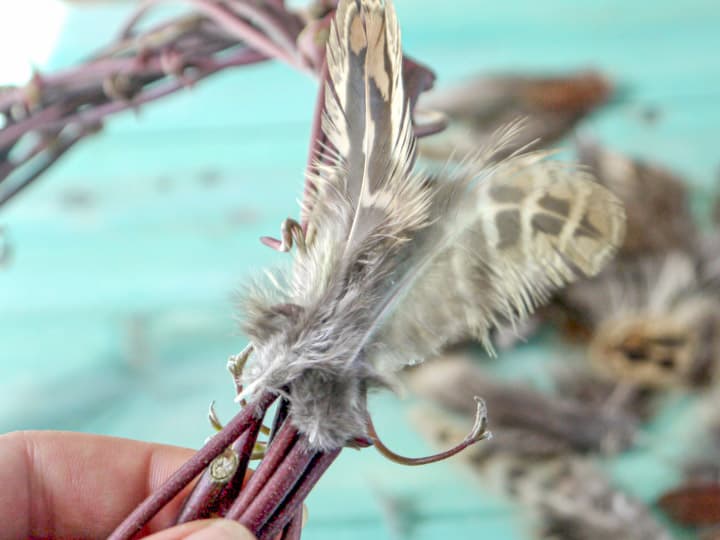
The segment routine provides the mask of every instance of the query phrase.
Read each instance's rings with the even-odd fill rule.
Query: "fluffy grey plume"
[[[413,171],[415,142],[407,100],[403,90],[400,36],[393,4],[376,0],[341,0],[328,39],[327,58],[329,72],[323,128],[332,146],[334,162],[317,166],[319,172],[311,180],[316,188],[306,207],[307,223],[306,248],[297,251],[291,270],[271,276],[267,284],[249,288],[244,302],[245,328],[255,350],[243,379],[246,398],[264,390],[286,393],[291,402],[291,420],[318,450],[337,448],[366,433],[366,392],[387,382],[393,370],[428,357],[448,342],[468,335],[487,342],[488,331],[498,320],[512,321],[525,314],[552,291],[579,275],[595,275],[623,241],[624,213],[616,197],[577,170],[534,153],[515,156],[491,165],[487,160],[510,142],[516,128],[505,129],[486,149],[437,180]]]

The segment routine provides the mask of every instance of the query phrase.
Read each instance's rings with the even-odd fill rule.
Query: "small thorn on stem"
[[[485,402],[480,397],[475,397],[476,405],[476,411],[474,423],[470,432],[461,443],[443,452],[420,458],[411,458],[397,454],[388,448],[380,439],[376,431],[371,418],[368,415],[367,426],[369,436],[377,450],[384,456],[392,461],[409,466],[415,466],[428,464],[444,460],[457,454],[475,443],[492,437],[491,432],[487,430],[487,408]]]
[[[212,401],[210,405],[208,414],[208,418],[212,427],[218,432],[222,430],[224,426],[220,420],[217,414],[215,407],[215,401]],[[269,435],[271,431],[269,427],[263,424],[259,427],[259,432],[264,435]],[[259,446],[265,443],[257,443]]]
[[[301,225],[295,220],[291,218],[287,218],[281,225],[281,240],[270,237],[261,237],[260,240],[263,244],[277,251],[284,252],[289,252],[293,245],[297,245],[300,252],[304,253],[306,250],[306,242],[305,233]]]
[[[256,450],[251,454],[250,461],[258,461],[264,459],[265,455],[266,455],[266,451],[264,450],[260,451]]]
[[[248,360],[254,349],[252,343],[246,346],[246,348],[236,355],[231,356],[228,360],[227,364],[227,368],[233,379],[235,386],[236,394],[240,395],[243,391],[243,386],[241,381],[243,372]],[[242,403],[243,407],[246,403]]]
[[[172,47],[166,47],[161,51],[160,58],[160,66],[164,73],[181,79],[182,78],[185,65],[185,60],[182,54],[180,53]]]
[[[118,73],[108,76],[103,80],[102,87],[105,94],[109,99],[124,102],[130,102],[138,90],[135,86],[130,76],[126,74]]]
[[[279,240],[268,236],[264,236],[260,238],[261,243],[277,251],[288,251],[282,249],[282,242]]]
[[[209,421],[211,425],[215,430],[219,432],[223,429],[223,425],[219,418],[215,409],[215,401],[212,401],[209,407],[208,416]]]
[[[487,406],[484,400],[477,396],[473,396],[476,403],[476,409],[473,427],[470,434],[466,438],[466,440],[470,439],[475,442],[492,438],[492,432],[487,430],[488,424],[488,417]]]
[[[26,85],[24,89],[24,97],[23,101],[25,106],[28,111],[32,110],[38,107],[42,104],[43,92],[45,86],[43,77],[37,68],[33,68],[32,76],[30,80]]]
[[[239,353],[230,357],[227,363],[227,369],[232,374],[235,379],[239,379],[249,358],[253,351],[253,345],[251,343]]]

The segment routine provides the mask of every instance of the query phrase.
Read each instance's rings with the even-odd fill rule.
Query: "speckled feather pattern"
[[[589,357],[599,373],[613,380],[619,380],[645,387],[691,386],[696,387],[708,386],[718,375],[717,357],[720,352],[720,290],[717,286],[713,258],[703,261],[687,252],[677,251],[663,255],[645,256],[634,260],[614,263],[594,280],[569,287],[563,294],[563,304],[575,312],[584,314],[585,322],[592,330],[592,338],[589,344]]]
[[[446,409],[469,417],[474,414],[474,396],[482,396],[490,413],[495,443],[508,439],[508,433],[532,432],[532,438],[537,442],[542,439],[550,447],[580,454],[611,454],[630,448],[636,439],[638,423],[634,417],[624,411],[605,407],[605,403],[593,403],[564,394],[548,395],[532,387],[495,380],[472,361],[467,353],[446,353],[410,371],[404,377],[413,393]]]

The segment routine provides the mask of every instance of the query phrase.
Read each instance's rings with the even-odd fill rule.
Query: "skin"
[[[60,432],[16,432],[0,436],[0,538],[54,538],[97,539],[106,538],[115,526],[192,455],[194,450],[102,436]],[[152,520],[141,536],[151,540],[255,540],[254,536],[239,524],[224,520],[203,520],[168,529],[188,492],[183,492]]]

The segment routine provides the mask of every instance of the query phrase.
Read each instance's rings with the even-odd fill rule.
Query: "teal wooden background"
[[[223,419],[233,415],[232,388],[224,367],[226,358],[246,344],[234,326],[232,294],[244,277],[284,258],[256,241],[261,234],[275,234],[283,217],[297,213],[315,87],[311,81],[281,65],[267,65],[227,73],[143,111],[111,120],[104,133],[80,147],[0,215],[16,251],[11,265],[0,272],[0,432],[32,428],[79,430],[198,447],[210,432],[204,413],[213,399]],[[699,192],[714,185],[720,159],[720,3],[716,0],[660,1],[584,0],[507,0],[503,2],[396,0],[407,51],[436,68],[440,85],[480,71],[602,69],[622,86],[622,97],[583,127],[613,148],[663,162],[686,176]],[[383,460],[372,450],[345,452],[311,496],[307,539],[413,538],[522,538],[528,525],[511,505],[491,495],[452,462],[408,470]],[[652,437],[668,440],[661,450],[640,449],[607,466],[620,483],[648,500],[672,480],[692,407],[679,404],[651,427]],[[107,39],[128,11],[127,6],[110,5],[68,10],[64,29],[46,69],[67,65]],[[418,455],[430,450],[407,422],[407,402],[388,394],[372,399],[379,431],[404,452]],[[552,339],[542,339],[503,356],[498,369],[505,377],[541,378],[554,349]],[[647,109],[659,113],[652,125],[644,120]],[[402,531],[403,516],[413,522],[411,530]]]

